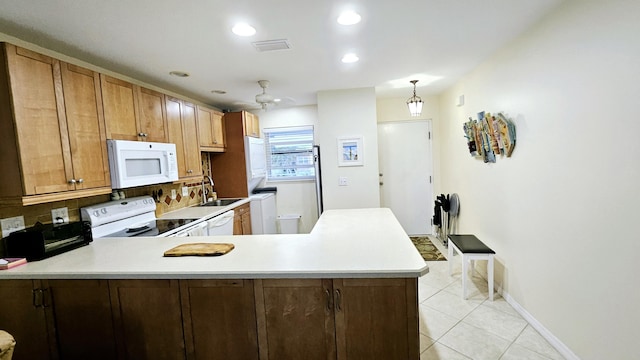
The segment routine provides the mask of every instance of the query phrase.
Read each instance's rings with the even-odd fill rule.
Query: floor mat
[[[410,238],[413,243],[425,261],[445,261],[447,260],[444,256],[436,247],[427,236],[411,236]]]

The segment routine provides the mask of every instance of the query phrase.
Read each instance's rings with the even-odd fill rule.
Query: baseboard
[[[580,358],[574,353],[561,341],[525,309],[512,297],[500,287],[496,283],[495,287],[497,292],[536,330],[540,333],[542,337],[546,340],[562,355],[569,360],[580,360]]]

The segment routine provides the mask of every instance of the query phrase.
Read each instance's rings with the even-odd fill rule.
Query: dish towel
[[[0,330],[0,360],[11,360],[12,358],[16,342],[12,335],[11,335],[5,331]]]

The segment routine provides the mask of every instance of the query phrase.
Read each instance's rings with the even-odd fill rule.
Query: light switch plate
[[[339,186],[346,186],[348,185],[348,181],[347,177],[339,177]]]
[[[0,224],[2,231],[2,236],[3,238],[7,236],[12,232],[19,230],[25,229],[24,216],[16,216],[18,217],[6,218],[0,220]]]
[[[53,209],[51,210],[52,218],[52,223],[55,224],[64,224],[69,223],[68,209],[67,207],[63,207],[61,208]]]
[[[177,191],[174,189],[172,189],[171,192],[171,199],[174,200],[177,198]]]
[[[189,195],[188,191],[188,187],[186,186],[184,186],[181,188],[182,192],[182,196],[185,197]]]

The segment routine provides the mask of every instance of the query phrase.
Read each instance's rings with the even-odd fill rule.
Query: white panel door
[[[406,232],[411,235],[431,234],[431,223],[434,205],[432,183],[432,157],[430,133],[431,127],[431,120],[378,123],[378,133],[381,206],[390,208],[393,212]]]

